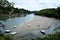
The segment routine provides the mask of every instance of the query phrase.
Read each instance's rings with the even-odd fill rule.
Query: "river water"
[[[12,31],[13,32],[14,31],[13,28],[14,30],[13,26],[17,26],[18,28],[18,24],[20,26],[25,22],[31,21],[35,16],[34,14],[27,14],[26,16],[22,17],[20,17],[10,18],[5,21],[1,20],[0,21],[2,24],[6,25],[5,29],[8,29]],[[54,29],[59,26],[60,26],[60,20],[52,18],[50,19],[54,20],[52,24],[48,29],[44,29],[45,33],[48,34],[53,33]],[[33,38],[40,37],[40,33],[42,35],[39,31],[40,30],[35,31],[39,34],[38,35],[32,34],[34,33],[28,33],[30,34],[23,35],[20,37],[18,38],[22,38],[24,40],[28,40],[29,38],[29,40]],[[46,17],[45,16],[45,18],[46,18]],[[47,23],[47,25],[48,25],[48,24]]]
[[[17,26],[20,25],[26,21],[29,21],[33,19],[34,18],[34,14],[27,14],[24,18],[23,16],[21,17],[10,18],[5,21],[4,20],[0,20],[1,23],[5,25],[6,25],[6,29],[10,29],[11,30],[13,26]]]

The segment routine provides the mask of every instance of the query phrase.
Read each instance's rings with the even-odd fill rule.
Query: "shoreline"
[[[52,19],[45,17],[47,18],[39,16],[35,16],[33,19],[33,20],[23,23],[23,25],[21,26],[19,26],[15,29],[16,33],[17,31],[19,35],[22,34],[20,35],[24,34],[38,30],[43,30],[48,28],[48,26],[49,28],[51,24],[52,26],[53,20]],[[38,26],[39,25],[41,26]],[[28,26],[29,26],[29,27],[28,28]]]
[[[53,20],[47,17],[35,16],[32,20],[27,21],[25,23],[22,23],[23,24],[21,27],[23,28],[25,26],[25,27],[28,27],[28,24],[30,24],[31,27],[34,27],[35,24],[35,27],[38,27],[38,25],[41,25],[39,26],[40,28],[43,28],[44,27],[44,28],[48,28],[49,25],[51,25],[51,23],[53,23]],[[20,28],[20,27],[18,27],[15,29]],[[49,23],[48,22],[49,22]],[[48,25],[47,25],[48,24]]]

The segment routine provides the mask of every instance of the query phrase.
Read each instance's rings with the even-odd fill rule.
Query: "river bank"
[[[14,35],[14,38],[20,40],[26,40],[30,39],[28,40],[32,39],[43,36],[43,35],[40,31],[40,30],[44,30],[47,35],[54,32],[53,31],[53,30],[60,25],[60,21],[58,19],[46,17],[44,16],[39,16],[32,14],[27,14],[27,15],[20,17],[16,18],[18,17],[14,18],[8,19],[5,21],[0,21],[2,23],[6,25],[7,27],[5,28],[11,30],[11,32],[17,32],[17,35]],[[16,26],[16,28],[13,27]]]
[[[43,30],[49,28],[53,23],[54,22],[53,19],[47,17],[39,16],[35,16],[31,21],[25,22],[24,22],[22,26],[19,27],[19,26],[14,30],[18,32],[17,37],[19,39],[23,40],[33,38],[39,37],[43,34],[40,33],[40,30]]]

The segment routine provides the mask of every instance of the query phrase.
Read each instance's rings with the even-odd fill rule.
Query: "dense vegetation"
[[[12,36],[11,35],[8,35],[4,36],[0,36],[0,40],[14,40]]]
[[[56,33],[54,34],[50,34],[43,38],[39,38],[39,37],[35,39],[31,39],[34,40],[60,40],[60,33]]]
[[[11,3],[6,0],[0,0],[0,20],[4,19],[8,19],[9,17],[13,17],[20,16],[22,14],[27,14],[31,12],[27,10],[26,10],[22,8],[23,9],[14,8],[14,2]]]
[[[14,17],[19,16],[23,14],[35,13],[37,15],[41,15],[49,17],[59,18],[60,20],[60,7],[56,8],[42,9],[44,10],[34,11],[33,12],[23,9],[14,8],[14,3],[13,2],[11,3],[6,0],[0,0],[0,20],[4,19],[8,19],[10,17]],[[52,34],[47,36],[43,38],[31,39],[34,40],[59,40],[60,38],[60,33],[55,33],[57,34]],[[10,35],[4,36],[5,35],[0,35],[0,40],[13,40],[13,39]],[[57,29],[60,27],[56,28]]]
[[[49,17],[52,17],[60,19],[60,7],[56,8],[50,8],[37,11],[35,11],[36,16],[37,15],[41,15]]]
[[[24,9],[20,9],[12,7],[1,7],[0,5],[0,20],[4,20],[9,18],[18,17],[23,14],[27,14],[31,12],[29,11]]]
[[[56,8],[50,8],[37,11],[32,11],[26,10],[22,8],[23,9],[14,8],[14,4],[16,3],[13,2],[11,3],[6,0],[0,0],[0,21],[2,19],[6,19],[10,17],[21,16],[19,15],[24,14],[35,13],[37,15],[41,15],[49,17],[59,18],[60,20],[60,7]]]

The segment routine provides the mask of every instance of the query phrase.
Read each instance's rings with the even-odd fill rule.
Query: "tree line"
[[[22,8],[23,9],[14,8],[14,3],[13,2],[11,3],[6,0],[0,0],[0,14],[11,14],[20,13],[21,14],[26,13],[30,13],[30,11],[26,10]]]
[[[60,19],[60,7],[56,7],[58,8],[53,8],[43,9],[38,11],[34,11],[35,15],[41,15],[49,17],[52,17]]]
[[[0,20],[8,19],[10,16],[12,18],[17,16],[18,17],[23,14],[27,14],[32,13],[30,11],[22,8],[21,9],[17,8],[14,7],[15,2],[14,4],[14,2],[10,2],[7,0],[0,0]]]
[[[15,8],[14,9],[14,4],[16,3],[12,2],[12,3],[7,0],[0,0],[0,16],[2,16],[9,15],[7,16],[15,14],[18,15],[24,14],[35,13],[35,15],[41,15],[49,17],[52,17],[60,19],[60,7],[54,8],[43,9],[38,11],[31,11],[21,8],[23,9]],[[0,19],[1,19],[1,18],[0,17]]]

